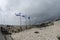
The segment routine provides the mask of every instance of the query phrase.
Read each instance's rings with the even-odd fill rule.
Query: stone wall
[[[6,30],[10,33],[16,33],[26,30],[32,28],[29,26],[23,26],[21,27],[17,25],[5,25],[1,26],[0,25],[0,30],[1,28],[2,27],[4,31],[5,30]]]

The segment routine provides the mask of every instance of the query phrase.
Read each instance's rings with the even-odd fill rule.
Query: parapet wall
[[[11,25],[0,25],[0,31],[2,26],[3,29],[1,30],[4,30],[10,33],[16,33],[26,30],[32,28],[29,26],[23,26],[19,27],[21,26]]]
[[[3,30],[5,30],[10,33],[17,33],[28,29],[35,28],[39,28],[49,26],[54,24],[54,22],[47,22],[45,23],[41,23],[43,24],[36,25],[24,26],[12,25],[0,25],[0,31],[2,26]]]

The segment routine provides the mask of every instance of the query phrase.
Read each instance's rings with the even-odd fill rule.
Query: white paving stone
[[[33,28],[29,30],[26,30],[22,32],[14,34],[12,36],[14,40],[58,40],[57,37],[58,34],[59,36],[60,32],[60,21],[56,21],[58,22],[55,22],[53,26],[45,27],[47,28],[42,28],[42,30],[39,29],[41,28]],[[33,32],[38,31],[40,33],[37,34]]]

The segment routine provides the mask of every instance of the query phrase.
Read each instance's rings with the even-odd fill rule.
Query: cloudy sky
[[[31,24],[37,24],[43,21],[56,18],[56,17],[60,16],[60,0],[0,0],[0,24],[4,24],[15,25],[19,25],[20,23],[19,19],[20,21],[19,17],[20,19],[20,17],[15,16],[15,13],[19,12],[23,14],[22,15],[32,16],[31,17]],[[26,24],[26,22],[25,18],[23,18],[21,19],[22,23],[22,24]]]

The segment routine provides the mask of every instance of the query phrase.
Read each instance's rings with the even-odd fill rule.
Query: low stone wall
[[[36,28],[39,28],[49,26],[55,24],[52,22],[46,22],[48,23],[43,23],[39,25],[35,25],[29,26],[21,26],[21,27],[17,25],[0,25],[0,27],[3,27],[3,30],[6,30],[10,33],[16,33],[29,29],[38,27]]]
[[[8,26],[6,25],[2,26],[0,27],[1,30],[1,27],[4,29],[2,30],[6,30],[10,33],[16,33],[26,30],[32,28],[29,26],[25,26],[19,27],[21,26],[17,26],[13,25],[15,26],[9,25]]]

